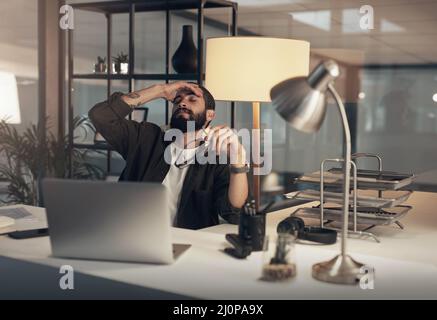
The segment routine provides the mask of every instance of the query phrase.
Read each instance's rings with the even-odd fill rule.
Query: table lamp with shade
[[[346,254],[346,242],[348,230],[349,200],[351,160],[351,140],[349,126],[344,106],[340,97],[333,86],[333,82],[339,75],[339,67],[333,60],[321,62],[308,77],[292,77],[274,86],[271,90],[271,98],[276,111],[293,127],[304,132],[315,132],[319,129],[325,117],[327,104],[326,92],[330,93],[334,99],[340,112],[344,132],[343,165],[343,223],[342,228],[341,251],[339,255],[328,261],[315,264],[312,269],[312,276],[320,281],[345,284],[356,284],[361,276],[363,264],[356,261],[350,256]]]
[[[0,71],[0,95],[1,99],[0,106],[0,121],[4,120],[5,121],[10,124],[21,124],[21,119],[19,101],[18,94],[17,83],[15,75],[9,72]]]
[[[207,39],[206,46],[206,62],[205,87],[211,92],[215,99],[221,101],[252,102],[252,119],[254,132],[252,144],[253,166],[258,166],[260,162],[260,102],[271,102],[270,95],[270,90],[273,85],[290,77],[291,73],[294,77],[307,76],[309,71],[309,54],[310,46],[309,42],[298,40],[263,37],[220,37]],[[260,205],[260,176],[253,174],[253,194],[257,211]]]

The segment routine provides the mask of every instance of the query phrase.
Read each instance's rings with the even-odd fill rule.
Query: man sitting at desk
[[[132,181],[159,182],[167,187],[169,194],[169,204],[172,222],[175,227],[197,229],[219,224],[219,216],[232,223],[237,222],[239,212],[248,197],[246,153],[234,132],[226,126],[218,126],[206,129],[215,117],[215,100],[206,88],[193,83],[176,82],[169,84],[159,84],[129,94],[115,93],[107,101],[99,103],[90,110],[89,116],[96,129],[106,140],[127,162],[119,181]],[[156,99],[162,98],[171,101],[173,105],[170,127],[181,130],[182,140],[165,141],[164,136],[165,132],[157,125],[147,122],[140,123],[125,119],[136,107]],[[202,139],[210,150],[215,150],[217,155],[226,153],[228,159],[231,154],[236,155],[231,165],[214,163],[199,164],[196,160],[187,165],[187,159],[194,159],[197,151],[202,145],[197,141],[188,141],[195,134],[187,132],[188,121],[195,125],[196,137],[203,133]],[[166,161],[165,152],[171,151],[171,161]],[[179,159],[185,159],[185,163],[180,163]]]

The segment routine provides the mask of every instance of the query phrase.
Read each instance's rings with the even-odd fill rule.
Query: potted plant
[[[128,73],[129,63],[128,55],[123,53],[124,52],[120,52],[116,57],[113,57],[113,64],[114,72],[118,74],[126,74]]]
[[[0,180],[7,182],[6,199],[0,200],[0,204],[14,204],[37,205],[39,195],[38,178],[42,169],[47,177],[66,178],[70,176],[74,179],[104,179],[104,170],[90,162],[88,150],[83,150],[74,149],[70,158],[68,143],[69,140],[68,135],[58,138],[47,130],[46,140],[42,143],[39,138],[39,133],[36,125],[33,125],[21,133],[15,128],[0,120]],[[73,121],[74,129],[83,130],[86,135],[88,130],[96,131],[87,118],[83,117],[76,117]],[[71,160],[72,168],[72,172],[70,172],[70,162]]]
[[[94,67],[94,72],[97,73],[105,73],[107,69],[106,58],[107,57],[103,57],[99,56],[97,58],[97,62]]]

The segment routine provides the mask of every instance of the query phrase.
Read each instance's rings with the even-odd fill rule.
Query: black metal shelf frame
[[[109,76],[111,80],[160,80],[191,80],[195,81],[199,78],[197,74],[137,74],[132,74],[131,76],[128,74],[110,74],[108,77],[108,73],[102,73],[98,74],[73,74],[73,79],[79,79],[102,80],[107,80]],[[204,80],[204,75],[202,75],[202,80]]]
[[[103,74],[75,74],[73,60],[73,42],[74,30],[68,30],[68,90],[67,103],[68,109],[67,113],[68,119],[69,144],[68,148],[70,156],[74,148],[97,150],[107,150],[107,172],[111,172],[111,148],[104,145],[74,144],[73,126],[74,108],[72,99],[73,79],[86,79],[105,80],[107,84],[107,98],[111,95],[112,80],[127,80],[129,93],[134,91],[134,80],[161,80],[167,82],[174,80],[196,81],[201,85],[204,80],[203,70],[204,66],[204,10],[210,8],[232,8],[232,21],[231,32],[232,36],[237,36],[237,24],[238,4],[227,0],[152,0],[146,1],[138,0],[112,1],[72,4],[73,9],[90,11],[105,14],[107,25],[107,57],[108,65],[107,72]],[[166,11],[165,43],[166,49],[165,60],[165,74],[134,74],[135,60],[135,13],[140,12],[149,12],[151,11]],[[197,36],[198,72],[194,74],[170,74],[170,12],[174,10],[187,10],[189,9],[197,10]],[[112,53],[112,14],[129,14],[129,68],[127,74],[112,74],[110,64]],[[235,127],[235,103],[231,102],[231,127]],[[169,118],[169,105],[166,101],[165,123],[168,124]],[[71,155],[69,160],[70,174],[72,174]]]

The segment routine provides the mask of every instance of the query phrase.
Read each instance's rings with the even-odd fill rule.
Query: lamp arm
[[[341,255],[344,256],[346,255],[346,240],[348,232],[349,201],[350,180],[351,158],[351,139],[349,126],[344,105],[339,95],[331,82],[328,86],[328,90],[331,94],[336,102],[341,117],[344,133],[344,139],[345,147],[343,151],[343,160],[344,158],[343,169],[344,178],[343,187],[343,219],[341,249]]]

